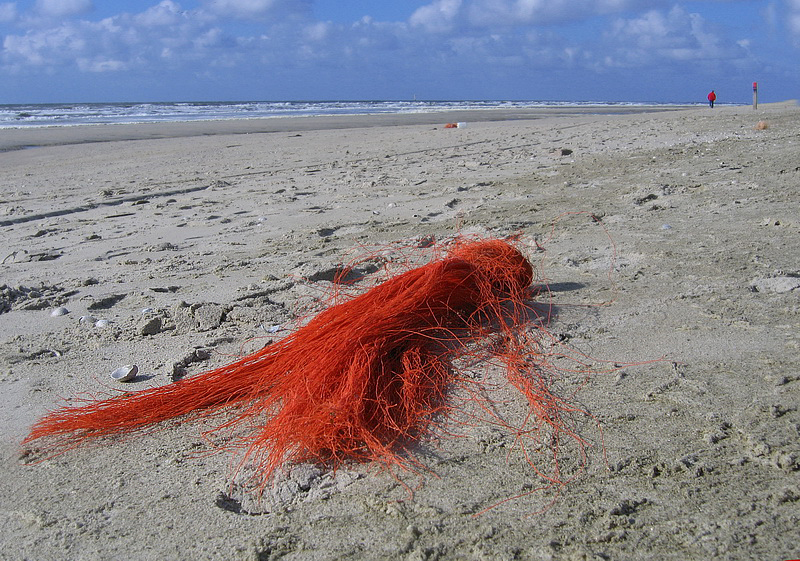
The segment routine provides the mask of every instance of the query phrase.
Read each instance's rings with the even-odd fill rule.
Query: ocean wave
[[[594,101],[515,101],[511,100],[437,101],[414,100],[410,101],[256,101],[234,102],[181,102],[18,104],[0,105],[0,129],[53,126],[69,126],[95,124],[120,124],[251,118],[268,118],[294,116],[313,116],[391,113],[423,113],[447,110],[502,109],[560,107],[599,107],[675,106],[696,105],[692,103],[610,102]]]

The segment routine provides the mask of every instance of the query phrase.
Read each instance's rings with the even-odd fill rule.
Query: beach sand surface
[[[344,117],[333,125],[306,119],[284,120],[277,129],[247,121],[0,131],[0,260],[0,560],[187,559],[262,560],[393,559],[790,559],[800,557],[800,159],[800,108],[789,102],[758,107],[724,107],[608,115],[543,113],[525,116],[486,112],[464,118]],[[488,424],[452,421],[446,434],[421,441],[415,455],[420,473],[394,472],[354,463],[333,471],[323,465],[289,465],[260,499],[241,485],[235,457],[204,436],[220,419],[162,423],[151,433],[112,438],[50,458],[20,443],[37,419],[67,399],[164,385],[226,363],[279,337],[321,307],[341,266],[368,254],[406,260],[410,248],[459,236],[520,236],[519,243],[550,290],[539,298],[553,308],[547,330],[595,373],[588,377],[551,358],[556,389],[591,415],[574,417],[575,429],[587,447],[564,446],[556,461],[544,446],[532,461],[548,474],[558,465],[572,481],[556,490],[534,472],[510,433]],[[526,413],[521,394],[498,392],[498,408],[513,421]],[[108,373],[125,364],[139,365],[138,377],[124,386],[111,380]],[[480,371],[501,381],[503,372],[491,366]],[[467,127],[446,130],[444,123],[464,119]]]

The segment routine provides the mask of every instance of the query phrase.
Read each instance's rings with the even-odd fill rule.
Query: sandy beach
[[[555,111],[334,117],[0,130],[0,260],[0,560],[210,559],[231,560],[448,559],[800,559],[800,145],[800,108],[793,102],[764,105],[607,114]],[[545,299],[556,310],[546,328],[597,372],[586,378],[563,371],[558,386],[591,415],[578,423],[588,456],[564,447],[558,462],[576,475],[563,489],[544,489],[511,435],[489,426],[453,426],[453,437],[422,441],[416,458],[427,471],[394,474],[360,463],[333,472],[324,465],[291,465],[260,501],[232,485],[231,455],[214,452],[202,435],[215,421],[166,422],[151,434],[112,438],[49,459],[20,445],[34,422],[65,399],[159,386],[227,363],[288,331],[299,318],[319,309],[341,264],[379,249],[391,260],[393,250],[462,235],[500,237],[515,235],[551,292]],[[138,364],[139,376],[122,386],[108,375],[125,364]],[[519,396],[510,391],[500,406],[512,417],[525,414]]]

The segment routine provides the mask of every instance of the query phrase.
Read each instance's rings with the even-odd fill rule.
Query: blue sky
[[[0,103],[120,101],[406,99],[489,99],[702,102],[708,90],[715,89],[721,102],[750,102],[753,80],[760,83],[760,102],[800,98],[800,0],[747,1],[591,0],[241,0],[0,0]]]

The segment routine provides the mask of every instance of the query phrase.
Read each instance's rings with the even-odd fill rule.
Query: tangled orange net
[[[287,337],[233,363],[171,384],[55,410],[35,423],[25,443],[56,437],[61,446],[74,446],[92,438],[126,432],[174,418],[232,409],[235,413],[217,428],[234,428],[245,434],[237,441],[265,484],[284,462],[330,462],[334,467],[347,460],[376,461],[385,465],[408,467],[409,446],[438,422],[436,417],[449,414],[448,391],[454,384],[452,361],[468,352],[469,346],[490,335],[501,344],[494,355],[506,366],[508,380],[529,401],[529,416],[557,431],[563,430],[560,413],[570,408],[551,394],[547,382],[532,374],[530,345],[522,331],[531,316],[528,303],[535,275],[530,263],[512,242],[493,239],[475,241],[458,239],[445,256],[396,276],[362,294],[333,305]]]

